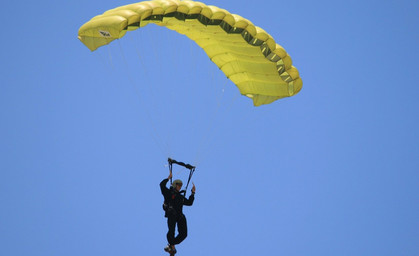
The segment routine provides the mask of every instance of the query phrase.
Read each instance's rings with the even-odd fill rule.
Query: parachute
[[[258,106],[271,103],[279,99],[297,94],[302,89],[302,81],[297,70],[292,64],[292,60],[285,50],[266,32],[261,28],[254,25],[248,20],[236,14],[232,14],[221,8],[194,1],[162,0],[155,0],[136,3],[115,8],[95,17],[80,27],[77,37],[92,51],[115,40],[123,37],[127,31],[132,31],[145,26],[151,23],[168,28],[186,36],[197,43],[206,53],[209,57],[239,89],[240,93],[252,99],[254,106]]]

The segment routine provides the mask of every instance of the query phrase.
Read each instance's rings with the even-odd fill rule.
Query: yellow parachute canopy
[[[294,95],[302,89],[302,81],[297,70],[292,64],[292,60],[285,50],[267,33],[261,28],[253,25],[250,21],[242,17],[215,6],[210,6],[200,2],[172,0],[154,0],[136,3],[115,8],[95,17],[80,27],[78,37],[89,49],[93,51],[102,46],[108,44],[112,41],[123,37],[127,31],[131,31],[147,25],[151,23],[166,27],[186,36],[197,43],[207,54],[210,58],[239,89],[241,94],[253,99],[254,106],[258,106],[271,103],[278,99]]]

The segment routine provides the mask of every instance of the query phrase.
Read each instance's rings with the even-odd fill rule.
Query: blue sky
[[[303,80],[303,88],[298,95],[256,109],[211,62],[202,50],[187,39],[167,29],[151,26],[130,33],[121,40],[92,53],[77,39],[78,28],[92,17],[114,7],[132,3],[128,1],[9,1],[3,4],[0,83],[0,255],[14,256],[81,255],[164,255],[166,226],[158,183],[168,175],[166,160],[168,156],[198,165],[193,181],[197,187],[196,202],[186,210],[190,236],[178,247],[179,255],[381,255],[419,255],[419,123],[418,85],[419,5],[417,1],[258,1],[246,3],[242,1],[206,1],[210,5],[215,5],[247,18],[267,31],[288,51]],[[185,172],[179,167],[174,172],[175,177],[185,178]]]

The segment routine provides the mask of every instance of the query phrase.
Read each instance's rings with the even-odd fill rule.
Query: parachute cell
[[[115,40],[123,37],[127,31],[135,30],[151,23],[168,28],[186,36],[197,43],[207,54],[210,58],[238,88],[241,94],[251,98],[255,106],[268,104],[278,99],[295,95],[302,89],[302,81],[287,52],[266,32],[262,28],[255,26],[245,18],[214,6],[208,6],[201,2],[170,0],[153,0],[118,7],[93,18],[79,29],[78,38],[92,51]]]

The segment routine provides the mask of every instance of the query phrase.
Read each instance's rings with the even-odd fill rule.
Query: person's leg
[[[167,220],[168,228],[167,236],[167,240],[170,246],[175,244],[175,233],[176,221],[176,217],[172,216],[168,216]]]
[[[182,214],[178,219],[177,223],[178,231],[179,234],[175,237],[174,242],[174,244],[180,244],[187,236],[187,223],[185,215]]]

